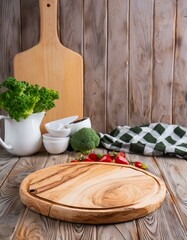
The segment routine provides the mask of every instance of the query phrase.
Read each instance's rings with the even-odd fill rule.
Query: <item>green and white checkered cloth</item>
[[[187,159],[187,128],[177,125],[172,125],[161,123],[152,123],[148,125],[132,127],[128,126],[119,126],[115,129],[109,134],[104,134],[100,133],[101,140],[101,144],[106,148],[110,150],[147,155],[156,156],[162,156],[166,155],[170,156],[174,156]]]

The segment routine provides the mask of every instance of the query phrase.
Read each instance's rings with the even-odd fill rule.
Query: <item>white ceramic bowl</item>
[[[46,123],[45,126],[47,130],[52,136],[57,137],[66,137],[70,135],[71,129],[69,126],[69,124],[78,118],[78,116],[73,116],[65,118],[50,122]]]
[[[86,118],[81,119],[71,123],[72,124],[70,124],[67,126],[71,128],[71,132],[70,135],[71,135],[80,130],[80,129],[85,127],[86,128],[91,128],[91,123],[90,118],[86,117]]]
[[[42,135],[43,139],[43,140],[48,141],[59,141],[66,140],[68,140],[66,139],[70,137],[55,137],[48,133],[46,133]]]
[[[59,130],[58,130],[51,128],[47,128],[47,130],[50,134],[51,136],[63,138],[64,137],[66,137],[70,135],[71,129],[70,127],[63,127]]]
[[[65,138],[61,140],[56,141],[54,140],[49,140],[43,139],[43,144],[47,152],[49,152],[51,154],[59,154],[65,152],[68,147],[69,143],[69,137]]]

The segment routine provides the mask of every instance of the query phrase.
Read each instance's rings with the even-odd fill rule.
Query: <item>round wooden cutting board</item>
[[[43,169],[35,172],[26,177],[21,184],[20,189],[20,196],[23,203],[35,212],[57,219],[70,222],[97,224],[110,223],[114,223],[132,220],[146,215],[154,211],[159,208],[165,197],[166,193],[166,188],[164,184],[160,179],[148,172],[129,165],[125,165],[109,163],[89,163],[84,162],[80,163],[71,163],[58,165]]]

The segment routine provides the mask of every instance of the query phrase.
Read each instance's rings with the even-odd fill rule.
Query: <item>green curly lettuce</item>
[[[17,120],[15,121],[20,121],[20,119],[24,119],[26,118],[33,113],[39,113],[37,112],[47,111],[54,107],[55,107],[54,100],[59,98],[59,94],[57,91],[43,87],[41,89],[38,84],[34,85],[27,83],[29,82],[15,80],[17,79],[10,77],[9,77],[1,84],[0,85],[0,110],[4,109],[8,114],[9,114],[10,118]]]

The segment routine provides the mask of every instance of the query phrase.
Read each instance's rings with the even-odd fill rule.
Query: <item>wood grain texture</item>
[[[118,125],[123,125],[128,124],[128,39],[129,1],[127,0],[109,0],[108,3],[108,60],[107,64],[108,68],[107,86],[107,110],[106,114],[107,124],[107,131],[110,131]]]
[[[175,158],[171,159],[158,158],[160,159],[156,159],[156,161],[165,179],[164,179],[166,183],[170,193],[173,201],[176,207],[182,221],[185,229],[187,233],[187,204],[186,200],[187,190],[187,180],[186,176],[187,172],[187,162],[184,160],[177,159]]]
[[[10,239],[10,237],[14,230],[20,215],[22,215],[24,211],[25,207],[23,205],[20,200],[19,193],[19,187],[21,182],[28,174],[33,172],[44,167],[47,159],[47,154],[42,153],[37,156],[28,157],[20,158],[16,165],[10,173],[4,182],[0,189],[0,210],[1,208],[0,215],[0,239]],[[43,156],[43,161],[42,159]]]
[[[14,76],[19,80],[24,80],[32,84],[38,84],[42,86],[56,90],[59,92],[59,99],[55,101],[55,107],[46,113],[41,125],[41,128],[44,133],[45,130],[44,123],[73,115],[78,115],[81,119],[83,115],[83,61],[81,56],[75,52],[64,47],[60,42],[57,33],[57,1],[48,0],[47,4],[45,0],[40,0],[41,27],[40,28],[40,40],[39,44],[32,48],[16,55],[14,59]]]
[[[47,239],[45,240],[53,239],[57,239],[58,222],[54,220],[35,213],[34,212],[29,210],[30,209],[26,209],[22,215],[20,220],[15,232],[13,233],[12,238],[13,240],[28,239],[40,239],[42,240]]]
[[[84,52],[85,74],[85,86],[84,90],[86,94],[84,96],[84,116],[90,116],[92,122],[93,128],[97,131],[106,131],[106,75],[107,69],[106,65],[107,57],[107,49],[106,45],[107,39],[107,1],[105,0],[102,1],[98,0],[93,1],[91,0],[85,0],[84,3]]]
[[[94,225],[86,225],[70,223],[55,220],[51,218],[47,218],[32,211],[27,209],[22,216],[14,233],[13,238],[15,240],[27,238],[30,239],[38,237],[40,239],[55,239],[53,240],[60,239],[64,239],[73,240],[78,239],[87,240],[110,239],[112,238],[118,240],[121,238],[114,238],[119,236],[123,239],[132,235],[132,239],[137,239],[136,234],[138,233],[134,231],[135,226],[136,228],[135,222],[131,222],[124,224],[116,224],[113,228],[113,225],[109,225],[105,226],[105,225],[98,227]],[[46,166],[47,167],[68,162],[78,154],[73,152],[68,152],[61,155],[53,155],[49,156]],[[106,153],[106,150],[102,149],[96,149],[96,153]],[[126,239],[131,239],[130,237]]]
[[[0,146],[0,154],[1,152],[0,157],[0,188],[10,172],[17,162],[19,158],[18,157],[14,157],[11,155],[4,149]]]
[[[17,240],[26,238],[30,239],[38,237],[40,239],[55,239],[53,240],[60,239],[64,239],[73,240],[77,239],[92,240],[96,240],[96,227],[92,225],[85,225],[68,223],[52,219],[53,218],[47,218],[32,211],[27,208],[24,215],[23,214],[14,233],[13,239]],[[45,166],[46,167],[69,162],[73,158],[78,154],[74,152],[67,152],[61,155],[50,155]],[[105,152],[105,150],[101,149],[97,149],[97,153]]]
[[[66,47],[71,49],[76,52],[80,53],[82,56],[83,52],[83,0],[77,0],[79,1],[71,0],[59,0],[60,18],[60,23],[59,21],[60,29],[60,37],[62,44]]]
[[[38,239],[36,238],[43,240],[54,240],[58,239],[67,240],[65,239],[72,240],[78,239],[87,240],[97,240],[96,235],[96,226],[92,225],[73,224],[71,223],[64,222],[45,217],[34,212],[29,210],[26,210],[24,215],[19,223],[17,228],[13,235],[13,240],[28,239]]]
[[[165,199],[159,210],[154,212],[143,218],[137,220],[137,224],[139,236],[141,240],[148,239],[186,239],[187,237],[185,228],[183,224],[180,219],[181,218],[176,209],[177,207],[175,202],[173,201],[172,192],[168,187],[166,182],[167,190],[167,194]],[[144,163],[148,166],[148,171],[149,171],[165,181],[165,174],[162,170],[170,172],[170,168],[167,163],[171,159],[167,158],[157,158],[156,161],[153,158],[144,156],[140,156],[132,154],[128,154],[129,158],[133,161],[140,161]],[[175,159],[179,161],[182,161],[181,164],[185,170],[185,164],[184,160]],[[166,165],[165,166],[158,164],[163,161]],[[174,172],[171,176],[176,176]],[[179,181],[176,181],[176,185],[177,183]],[[179,176],[179,173],[176,174]],[[173,181],[175,182],[175,178]],[[183,184],[184,186],[184,179]]]
[[[129,221],[131,222],[122,223],[111,225],[98,225],[97,228],[97,240],[101,240],[99,239],[106,240],[137,240],[139,239],[137,230],[136,223],[135,221]]]
[[[173,78],[174,64],[175,32],[176,10],[176,0],[169,0],[171,1],[166,0],[162,1],[162,0],[155,0],[154,19],[154,58],[153,81],[153,92],[152,109],[152,113],[151,122],[159,122],[172,123],[172,94]]]
[[[179,219],[175,211],[175,207],[172,203],[171,197],[167,194],[164,204],[161,207],[159,212],[157,211],[143,219],[138,220],[137,227],[138,225],[140,239],[143,240],[147,238],[148,239],[181,239],[186,240],[187,236],[186,232],[184,228],[181,224]]]
[[[187,74],[187,55],[186,57],[187,46],[186,41],[187,43],[187,27],[186,29],[187,23],[187,3],[185,0],[181,0],[177,2],[177,15],[176,36],[176,45],[175,66],[173,94],[173,122],[179,124],[186,126],[187,126],[187,90],[186,92],[187,86],[186,76]]]
[[[21,5],[21,51],[24,51],[29,49],[36,45],[39,41],[40,31],[40,23],[39,25],[40,20],[39,5],[39,0],[29,1],[31,0],[22,0],[20,1]]]
[[[187,240],[185,229],[173,198],[171,198],[170,193],[172,190],[169,186],[167,195],[165,200],[161,207],[156,211],[143,218],[137,220],[124,223],[105,225],[74,224],[56,220],[46,217],[24,208],[20,207],[20,200],[18,196],[18,187],[22,178],[38,168],[69,162],[75,153],[69,152],[59,155],[49,155],[43,152],[30,157],[21,158],[6,179],[0,191],[0,239],[7,240],[11,239],[15,240],[26,239],[38,239],[57,240],[55,239],[72,240],[78,239],[85,240],[120,240],[124,239],[129,240],[131,239],[136,240],[154,239]],[[168,158],[163,159],[164,164],[158,165],[161,158],[157,158],[155,162],[151,157],[140,156],[133,154],[127,154],[128,159],[132,161],[141,161],[148,165],[148,171],[165,180],[167,187],[171,177],[172,184],[175,184],[175,171],[172,170],[172,175],[167,173],[167,179],[166,181],[165,171],[169,173],[169,165],[167,164]],[[180,163],[179,169],[176,168],[177,180],[175,185],[179,186],[180,176],[178,172],[183,166],[183,172],[185,172],[184,160],[177,159]],[[3,160],[4,156],[0,151],[1,160]],[[99,152],[107,151],[103,149],[99,149]],[[186,208],[184,207],[184,213]]]
[[[20,5],[19,0],[10,1],[2,0],[0,2],[0,83],[2,83],[8,76],[12,76],[13,74],[13,58],[15,54],[19,51],[20,47],[20,26],[21,22],[19,16],[20,18]],[[0,121],[0,137],[4,137],[4,128],[3,123],[4,122]],[[6,114],[1,109],[0,110],[0,114]]]
[[[108,239],[120,240],[124,239],[128,240],[132,239],[134,240],[138,240],[138,238],[135,221],[124,223],[117,224],[113,225],[102,225],[98,226],[85,224],[87,225],[71,223],[64,222],[52,219],[53,218],[47,218],[34,212],[30,210],[26,210],[13,236],[14,240],[22,239],[26,238],[30,239],[38,237],[40,239],[52,239],[56,240],[57,239],[61,239],[66,240],[64,239],[73,240],[77,239],[88,240],[110,240]],[[55,157],[58,159],[58,156]]]
[[[130,44],[129,48],[130,52],[129,81],[129,125],[143,124],[147,123],[151,121],[151,104],[152,98],[151,94],[152,88],[152,75],[153,53],[153,48],[152,44],[153,34],[153,0],[131,0],[130,3],[130,27],[129,31],[130,37]]]
[[[62,154],[58,155],[49,155],[48,162],[47,160],[46,167],[48,167],[61,164],[66,163],[70,163],[71,161],[72,160],[76,158],[80,157],[80,153],[72,151],[67,151]],[[103,154],[107,153],[107,150],[102,148],[98,148],[94,150],[94,153],[99,154]]]
[[[67,47],[83,55],[85,64],[84,81],[84,115],[90,117],[96,130],[104,132],[108,132],[118,125],[136,125],[145,124],[151,121],[160,121],[187,126],[186,95],[186,80],[187,59],[185,54],[187,38],[186,33],[187,29],[186,16],[187,9],[185,0],[178,1],[174,0],[113,0],[99,0],[95,1],[89,0],[58,0],[59,4],[58,13],[58,32],[61,41]],[[12,1],[0,0],[0,44],[1,48],[0,55],[0,82],[4,81],[6,77],[13,74],[13,56],[21,51],[28,49],[38,43],[40,26],[39,19],[39,0],[16,0]],[[0,128],[1,136],[4,129]]]
[[[94,163],[82,163],[74,164],[70,163],[51,167],[36,172],[28,176],[22,183],[20,189],[20,196],[23,203],[33,210],[46,216],[70,222],[98,224],[103,223],[111,223],[127,221],[143,216],[159,208],[165,197],[165,186],[159,179],[145,171],[141,171],[135,167],[116,164]]]
[[[21,22],[20,21],[20,4],[19,0],[10,1],[2,0],[0,2],[0,48],[1,46],[0,55],[0,82],[4,81],[6,77],[13,75],[13,58],[15,54],[19,51],[20,47],[20,26]]]

